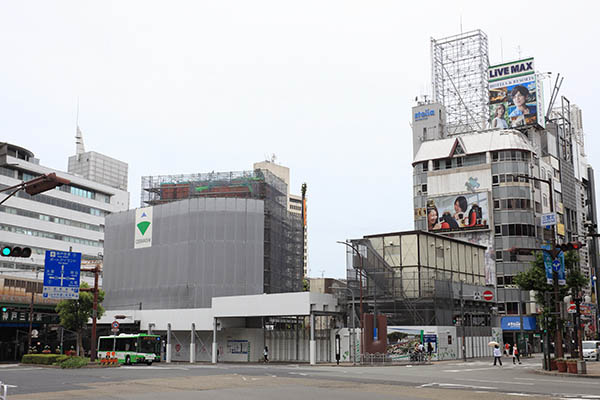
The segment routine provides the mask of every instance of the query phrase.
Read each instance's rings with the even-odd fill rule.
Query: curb
[[[600,375],[580,374],[574,374],[566,372],[565,373],[550,371],[548,371],[540,369],[532,369],[534,370],[529,370],[533,373],[541,375],[558,376],[574,377],[579,378],[596,379],[600,379]]]

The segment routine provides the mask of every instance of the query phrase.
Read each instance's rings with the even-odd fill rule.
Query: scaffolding
[[[440,39],[431,39],[432,89],[433,101],[443,104],[446,109],[448,135],[452,135],[475,131],[480,131],[486,128],[489,117],[488,105],[489,103],[488,72],[489,65],[487,36],[481,29],[468,32]]]
[[[299,291],[302,289],[303,266],[303,229],[301,216],[287,210],[287,186],[285,182],[267,170],[258,169],[254,171],[246,171],[150,176],[142,177],[141,205],[152,206],[185,199],[201,197],[240,198],[258,199],[264,201],[264,293],[279,293]]]

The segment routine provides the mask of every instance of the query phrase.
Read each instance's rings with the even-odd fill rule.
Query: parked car
[[[583,341],[583,355],[584,359],[594,360],[596,361],[600,361],[600,341]]]

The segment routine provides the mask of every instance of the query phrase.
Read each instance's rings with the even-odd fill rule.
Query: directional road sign
[[[81,253],[46,250],[44,277],[43,297],[54,299],[79,299],[80,275]]]
[[[561,268],[561,261],[558,259],[556,259],[552,261],[552,270],[556,272],[559,272]]]
[[[541,218],[541,222],[540,225],[545,226],[555,225],[557,224],[556,215],[555,213],[549,213],[545,214],[542,214]]]

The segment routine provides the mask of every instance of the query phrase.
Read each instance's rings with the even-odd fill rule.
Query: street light
[[[346,287],[336,287],[338,286],[332,288],[335,290],[346,290],[350,292],[352,300],[352,335],[351,346],[352,352],[351,350],[353,366],[354,365],[356,364],[356,360],[355,343],[356,335],[355,328],[356,330],[355,315],[355,300],[353,291],[350,288]]]
[[[359,282],[360,308],[359,306],[360,314],[361,341],[361,356],[363,352],[364,340],[364,326],[363,303],[363,293],[362,289],[363,269],[363,259],[357,246],[351,243],[344,241],[337,241],[337,243],[345,245],[350,248],[358,255],[359,259]]]
[[[548,179],[542,179],[523,174],[518,174],[517,177],[546,183],[549,187],[549,192],[550,212],[554,214],[553,190],[554,192],[552,178]],[[562,330],[562,322],[559,316],[557,319],[556,343],[555,350],[557,358],[562,358],[563,354],[562,343],[563,343]],[[558,272],[553,270],[553,288],[555,300],[556,312],[560,310],[559,288],[558,279]],[[555,251],[556,239],[556,230],[553,226],[552,245],[552,251]],[[555,257],[553,254],[553,260]]]

